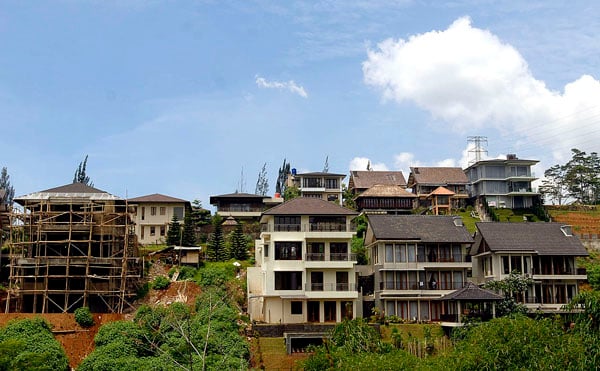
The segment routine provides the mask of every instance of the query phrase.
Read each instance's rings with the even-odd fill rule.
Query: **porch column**
[[[462,310],[461,301],[459,300],[457,301],[458,313],[458,323],[462,323]]]

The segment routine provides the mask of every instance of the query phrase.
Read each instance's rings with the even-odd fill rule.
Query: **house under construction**
[[[72,312],[78,307],[87,306],[92,312],[101,313],[113,312],[120,313],[129,308],[136,292],[143,265],[137,249],[137,243],[126,200],[80,183],[75,183],[18,197],[13,200],[23,207],[10,213],[10,259],[9,288],[5,312],[28,312],[39,313]]]

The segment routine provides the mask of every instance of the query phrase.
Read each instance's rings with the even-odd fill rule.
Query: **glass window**
[[[386,251],[385,258],[385,262],[394,262],[394,257],[393,244],[386,244],[385,247],[385,253]]]
[[[302,290],[302,271],[293,271],[291,272],[275,272],[275,290]]]
[[[175,214],[178,220],[183,220],[183,212],[184,208],[182,207],[175,207],[173,208],[174,216]]]
[[[288,241],[284,241],[282,242],[275,242],[275,260],[302,260],[302,242]]]
[[[387,316],[396,315],[395,306],[395,301],[391,300],[387,300],[386,302],[386,306],[385,315]]]
[[[151,207],[150,210],[151,208],[150,213],[153,216],[157,215],[156,214],[157,208],[155,207]]]
[[[166,207],[160,207],[160,215],[166,215]]]
[[[301,301],[292,301],[291,304],[291,314],[294,315],[301,315],[303,310],[303,302]]]
[[[410,245],[407,245],[408,255],[408,261],[411,262],[415,262],[416,260],[416,245],[412,244],[408,244]]]
[[[155,236],[155,226],[150,226],[150,234],[151,236]]]
[[[160,226],[160,236],[165,236],[165,233],[166,229],[164,225],[162,226]]]
[[[502,260],[503,272],[504,274],[508,274],[510,273],[509,258],[508,256],[502,256]]]

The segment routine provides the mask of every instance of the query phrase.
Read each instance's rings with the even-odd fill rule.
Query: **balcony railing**
[[[272,225],[268,224],[261,224],[261,232],[352,232],[356,231],[356,227],[354,225],[350,225],[338,223],[311,223],[309,224],[276,224]]]
[[[554,267],[556,268],[553,270],[549,267],[540,269],[540,268],[535,267],[531,270],[533,275],[587,275],[586,268],[568,269],[564,270],[561,268]]]
[[[339,291],[344,292],[357,291],[356,284],[352,283],[307,283],[305,286],[305,291],[310,291],[312,292],[317,291]]]
[[[356,254],[350,253],[352,254],[344,253],[332,253],[328,254],[318,253],[308,253],[304,256],[306,261],[356,261]]]
[[[388,281],[380,282],[380,290],[453,290],[462,288],[464,286],[464,282],[460,281],[461,282],[402,282]]]

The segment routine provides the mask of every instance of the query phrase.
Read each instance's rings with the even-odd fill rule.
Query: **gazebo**
[[[488,320],[495,317],[496,302],[503,300],[503,297],[493,292],[479,287],[473,283],[467,282],[464,287],[437,299],[443,302],[443,313],[441,316],[442,326],[456,327],[461,326],[466,318],[477,318],[483,321]]]

